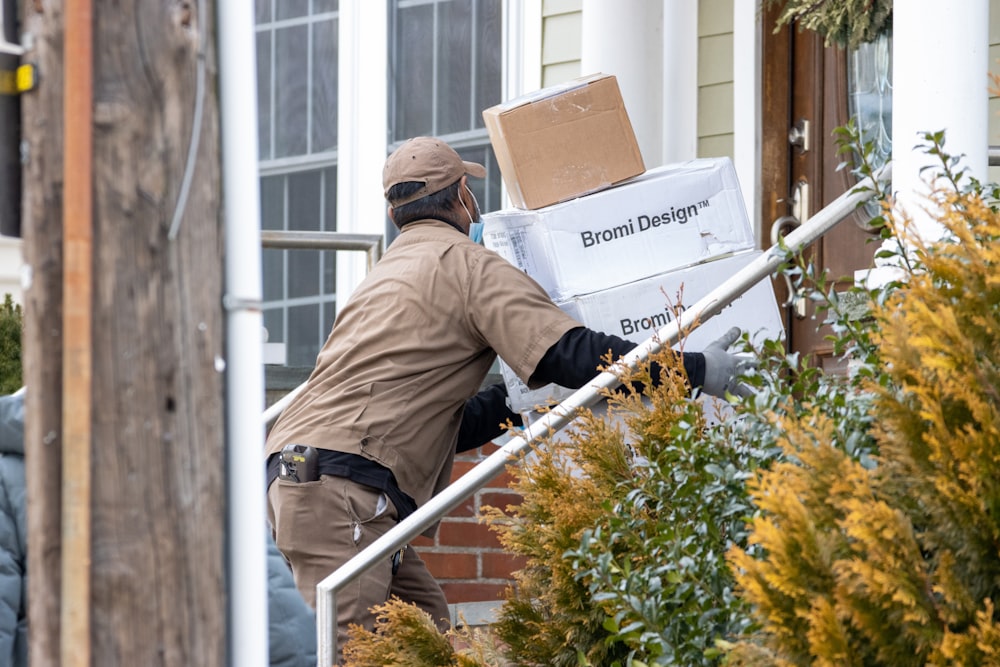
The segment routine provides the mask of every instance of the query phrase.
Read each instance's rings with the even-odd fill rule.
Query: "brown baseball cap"
[[[437,192],[457,181],[465,174],[480,178],[486,177],[486,171],[483,165],[462,160],[458,153],[443,141],[432,137],[416,137],[406,141],[387,158],[383,172],[383,181],[385,197],[392,206],[400,206]],[[404,182],[419,182],[425,185],[411,195],[400,200],[389,200],[389,191],[393,186]]]

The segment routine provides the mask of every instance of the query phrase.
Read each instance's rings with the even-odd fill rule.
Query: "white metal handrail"
[[[322,581],[317,586],[317,666],[326,667],[333,664],[336,653],[336,592],[382,559],[386,558],[434,524],[504,470],[506,466],[526,453],[532,444],[568,425],[580,409],[592,406],[602,398],[603,391],[616,388],[620,383],[619,375],[613,369],[600,374],[442,491]],[[682,330],[690,330],[705,322],[761,280],[773,273],[786,257],[785,250],[775,245],[657,332],[619,361],[618,368],[635,367],[664,346],[676,343]],[[833,228],[873,195],[862,188],[875,186],[871,178],[866,178],[853,190],[842,195],[784,238],[784,245],[793,252],[804,249]],[[887,182],[892,174],[888,164],[874,176],[880,182]]]

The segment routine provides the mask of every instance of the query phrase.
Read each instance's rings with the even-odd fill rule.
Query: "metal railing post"
[[[317,666],[324,667],[332,666],[336,652],[336,592],[381,559],[386,558],[425,530],[504,470],[507,465],[528,451],[529,447],[547,434],[559,431],[571,422],[577,410],[594,405],[602,398],[602,390],[615,388],[621,383],[616,372],[608,371],[600,374],[445,489],[322,581],[317,586]],[[617,365],[634,367],[667,345],[676,343],[682,330],[690,330],[709,319],[761,280],[775,271],[785,258],[785,252],[777,244],[769,249],[625,356]],[[785,237],[784,245],[793,252],[802,250],[822,236],[873,195],[863,187],[874,188],[873,180],[867,177],[853,190],[845,193]],[[887,181],[892,171],[887,164],[876,175],[876,181]]]
[[[356,251],[365,251],[367,255],[367,270],[371,271],[380,258],[384,250],[384,240],[382,235],[360,234],[341,232],[261,230],[261,236],[262,246],[266,248],[285,249],[345,250]]]

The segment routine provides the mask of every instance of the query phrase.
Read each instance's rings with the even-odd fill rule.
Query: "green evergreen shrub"
[[[23,385],[22,358],[23,317],[21,306],[14,303],[11,295],[6,293],[3,303],[0,307],[0,394],[11,394]]]

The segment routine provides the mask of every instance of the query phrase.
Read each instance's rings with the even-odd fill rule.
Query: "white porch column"
[[[504,0],[502,16],[503,24],[503,100],[509,100],[542,87],[542,0]]]
[[[664,92],[663,38],[664,6],[674,4],[647,0],[582,0],[581,54],[581,76],[601,72],[616,76],[647,169],[663,164],[663,118],[660,112]],[[683,0],[680,4],[689,4],[690,0]]]
[[[893,191],[897,196],[899,205],[913,217],[922,238],[939,238],[942,229],[933,218],[922,211],[929,188],[920,174],[921,167],[941,164],[938,160],[915,148],[924,132],[945,131],[945,150],[952,155],[965,154],[961,164],[980,180],[986,181],[988,162],[988,46],[989,0],[964,0],[960,3],[947,3],[936,0],[908,0],[895,3],[893,19],[893,87],[892,128]]]
[[[733,52],[734,155],[733,160],[743,195],[745,205],[758,243],[762,238],[762,222],[760,218],[760,120],[761,98],[760,90],[762,66],[761,35],[763,29],[759,16],[759,2],[736,0],[733,4],[734,19]]]
[[[684,161],[697,158],[698,57],[698,0],[667,0],[664,4],[663,28],[662,75],[663,87],[660,105],[662,113],[662,164]]]
[[[385,230],[386,204],[383,195],[381,175],[386,156],[387,83],[387,3],[358,0],[344,0],[340,5],[339,44],[339,75],[337,217],[337,231],[364,234],[383,234]],[[339,252],[337,259],[337,298],[338,312],[366,273],[366,256],[359,252]]]

